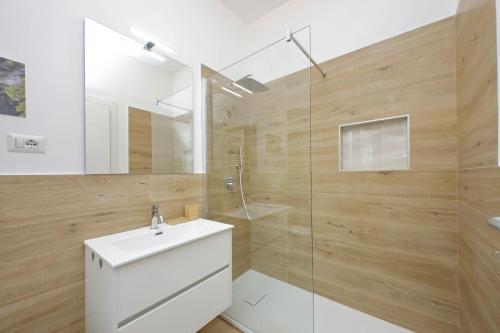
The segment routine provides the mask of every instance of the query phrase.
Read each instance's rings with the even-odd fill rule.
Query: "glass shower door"
[[[282,39],[215,74],[208,79],[206,84],[207,98],[207,147],[206,214],[210,219],[234,225],[233,237],[233,306],[225,312],[224,317],[246,331],[257,333],[313,333],[313,300],[311,202],[310,120],[310,62],[294,44]],[[310,32],[308,27],[293,34],[305,50],[310,50]]]

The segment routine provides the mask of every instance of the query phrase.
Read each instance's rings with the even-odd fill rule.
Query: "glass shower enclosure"
[[[233,236],[233,306],[224,313],[224,318],[246,332],[261,333],[313,333],[313,293],[311,203],[311,154],[310,61],[295,44],[284,38],[207,78],[206,81],[206,208],[206,218],[234,225]],[[310,27],[306,27],[292,34],[303,49],[310,54]]]

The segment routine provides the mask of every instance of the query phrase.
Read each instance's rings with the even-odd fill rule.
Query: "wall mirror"
[[[137,174],[160,173],[193,173],[193,72],[191,68],[167,56],[172,50],[133,27],[130,36],[120,34],[86,17],[85,22],[85,64],[86,174],[115,174],[124,173]]]

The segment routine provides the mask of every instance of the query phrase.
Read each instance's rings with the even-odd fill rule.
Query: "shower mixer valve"
[[[234,189],[234,177],[232,176],[226,176],[225,179],[225,186],[226,190],[231,191],[235,190]]]

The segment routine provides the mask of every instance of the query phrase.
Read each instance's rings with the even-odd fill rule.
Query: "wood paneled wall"
[[[151,112],[145,111],[137,108],[129,107],[128,109],[129,143],[129,173],[134,174],[151,174],[153,169],[152,164],[152,156],[153,152],[152,141],[152,131]]]
[[[460,309],[459,331],[465,333],[500,332],[500,261],[494,259],[493,252],[500,250],[500,233],[486,225],[488,217],[500,215],[500,170],[497,166],[498,115],[497,88],[496,26],[495,0],[461,0],[456,21],[457,39],[457,82],[459,154],[459,263]]]
[[[239,162],[239,148],[242,144],[247,121],[246,119],[247,109],[246,101],[231,97],[222,91],[220,82],[227,80],[221,75],[214,76],[216,72],[203,65],[202,70],[203,77],[207,79],[207,156],[207,164],[205,205],[207,218],[234,225],[233,234],[233,280],[250,269],[250,233],[251,225],[243,216],[239,217],[231,216],[231,212],[241,211],[241,200],[238,173],[236,166]],[[225,190],[224,183],[226,176],[234,176],[234,191]]]
[[[142,175],[76,176],[0,176],[0,332],[19,333],[33,332],[42,333],[84,333],[84,253],[83,240],[145,226],[150,223],[150,200],[159,201],[161,214],[167,217],[183,216],[185,202],[202,202],[202,175]]]
[[[268,91],[247,96],[248,120],[252,127],[245,132],[246,186],[249,201],[257,206],[255,210],[257,215],[259,210],[258,205],[267,204],[277,205],[279,212],[254,219],[251,230],[251,267],[255,270],[298,286],[307,290],[313,290],[312,265],[311,185],[310,177],[310,95],[308,71],[301,71],[267,83]]]
[[[228,80],[222,72],[215,77],[216,81],[209,81],[207,120],[208,127],[207,198],[208,216],[217,220],[236,225],[233,231],[233,279],[251,268],[268,275],[297,285],[305,289],[312,290],[312,268],[310,154],[309,136],[310,128],[309,99],[310,95],[308,73],[302,72],[268,83],[270,89],[266,92],[249,95],[239,98],[220,90]],[[251,224],[244,215],[240,191],[238,170],[240,146],[244,148],[244,173],[243,180],[245,195],[250,205]],[[278,213],[259,215],[264,204],[273,204],[281,207]],[[227,191],[224,187],[224,176],[233,176],[235,182],[234,191]],[[233,217],[236,212],[240,218]]]
[[[311,116],[309,112],[308,71],[301,71],[268,83],[269,91],[238,99],[225,94],[214,104],[220,107],[226,103],[225,111],[215,110],[220,125],[212,124],[210,130],[224,129],[223,133],[209,133],[213,141],[213,160],[224,172],[211,174],[207,177],[217,177],[212,193],[221,192],[225,197],[215,206],[236,209],[241,205],[241,198],[228,199],[222,188],[223,174],[234,172],[237,150],[243,136],[245,145],[246,189],[250,203],[270,203],[288,207],[287,211],[257,219],[250,226],[250,254],[251,268],[306,289],[311,288],[311,210],[314,239],[314,287],[316,292],[333,300],[418,332],[457,332],[458,309],[457,250],[457,124],[456,101],[455,18],[450,18],[323,63],[328,74],[325,80],[313,70]],[[400,115],[411,115],[411,167],[409,171],[363,172],[343,172],[338,170],[338,125]],[[311,191],[310,166],[312,166],[312,204]],[[310,125],[312,141],[309,147]]]
[[[315,291],[336,301],[418,332],[439,332],[490,333],[500,332],[500,263],[491,255],[500,245],[500,234],[486,225],[487,217],[500,215],[500,170],[497,166],[497,102],[495,10],[493,0],[461,0],[456,26],[453,18],[432,24],[324,63],[328,75],[325,80],[313,71],[312,94],[312,118],[293,91],[303,91],[304,71],[269,84],[274,94],[267,101],[263,94],[251,104],[217,95],[219,109],[209,120],[209,154],[214,154],[207,172],[208,216],[235,224],[235,277],[251,267],[306,288],[311,269],[307,229],[311,222],[307,213],[312,211]],[[184,202],[202,202],[202,175],[117,175],[113,176],[1,176],[0,182],[0,332],[84,332],[84,288],[83,239],[144,226],[149,223],[150,200],[160,200],[161,214],[171,217],[181,215]],[[404,114],[411,115],[411,167],[409,171],[363,172],[342,172],[338,170],[338,125]],[[240,207],[239,191],[227,192],[223,187],[224,175],[237,175],[238,147],[244,143],[250,157],[245,184],[253,202],[274,203],[292,207],[284,214],[257,221],[252,231],[247,221],[222,214]],[[308,167],[312,164],[312,204],[310,199]],[[308,157],[309,120],[311,127],[311,162]],[[281,95],[289,104],[278,103]]]
[[[458,311],[457,276],[457,146],[455,39],[454,17],[418,29],[321,64],[328,74],[325,80],[313,70],[312,95],[312,204],[314,243],[314,286],[317,293],[349,306],[417,332],[456,332]],[[347,172],[338,170],[338,125],[406,114],[410,114],[411,150],[410,171]]]

